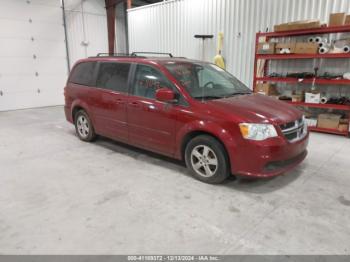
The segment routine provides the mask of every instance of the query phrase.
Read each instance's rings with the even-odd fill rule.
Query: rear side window
[[[97,87],[114,91],[127,93],[128,89],[128,77],[131,64],[127,63],[122,63],[106,62],[100,64],[99,71],[97,79]]]
[[[96,62],[82,62],[75,66],[75,67],[70,77],[69,81],[76,84],[83,85],[91,86],[95,84],[94,77],[94,72],[96,64]]]

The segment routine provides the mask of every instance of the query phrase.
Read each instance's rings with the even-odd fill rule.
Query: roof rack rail
[[[98,57],[132,57],[147,58],[141,54],[159,55],[163,55],[171,57],[169,58],[174,58],[174,57],[171,53],[153,52],[132,52],[131,54],[125,53],[115,53],[109,54],[111,53],[99,53],[95,56],[91,56],[91,58]],[[185,58],[186,60],[186,57],[176,57],[179,58]]]
[[[107,53],[99,53],[95,56],[99,57],[102,56],[120,56],[129,57],[130,55],[131,54],[123,53],[111,53],[113,54]]]
[[[162,55],[166,55],[170,57],[171,58],[173,58],[173,55],[170,53],[153,52],[152,52],[135,52],[131,53],[131,56],[138,56],[138,54],[153,54]]]

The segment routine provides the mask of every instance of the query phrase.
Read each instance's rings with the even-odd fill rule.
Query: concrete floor
[[[83,143],[75,135],[73,126],[65,122],[62,106],[0,113],[0,254],[140,254],[187,254],[191,253],[224,254],[350,254],[350,140],[343,137],[312,133],[308,159],[295,170],[275,179],[254,181],[232,180],[223,185],[214,186],[199,182],[188,175],[186,170],[180,163],[105,139],[99,139],[94,143]]]

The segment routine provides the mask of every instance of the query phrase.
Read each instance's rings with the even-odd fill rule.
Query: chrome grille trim
[[[289,142],[294,142],[298,141],[302,139],[306,136],[307,132],[307,127],[304,122],[304,121],[303,117],[292,122],[290,122],[280,125],[281,130],[285,137]],[[285,127],[289,126],[288,127],[288,128]],[[291,135],[292,137],[292,138],[290,137]]]

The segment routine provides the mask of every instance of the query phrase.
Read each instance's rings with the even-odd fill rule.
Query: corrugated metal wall
[[[96,55],[98,53],[108,52],[108,43],[107,24],[105,4],[105,0],[64,0],[66,12],[67,33],[69,52],[70,63],[72,67],[78,59]],[[117,5],[116,16],[116,52],[126,52],[126,43],[124,3]]]
[[[108,49],[107,28],[106,15],[104,0],[64,0],[65,2],[67,33],[69,51],[69,56],[71,67],[79,59],[94,55],[99,52],[106,52]]]
[[[121,53],[128,53],[127,48],[128,50],[127,43],[127,39],[126,20],[126,3],[121,3],[116,6],[116,52]]]
[[[273,30],[273,25],[284,22],[307,19],[318,19],[328,23],[329,14],[333,12],[350,12],[350,0],[345,0],[174,0],[128,10],[128,17],[129,45],[130,51],[147,51],[170,52],[177,56],[185,56],[189,58],[201,59],[201,41],[193,38],[194,34],[214,34],[215,38],[206,42],[206,47],[205,59],[209,61],[215,56],[216,48],[216,37],[219,31],[224,32],[224,49],[223,54],[226,60],[228,70],[248,85],[252,85],[254,57],[255,33],[259,31]]]

